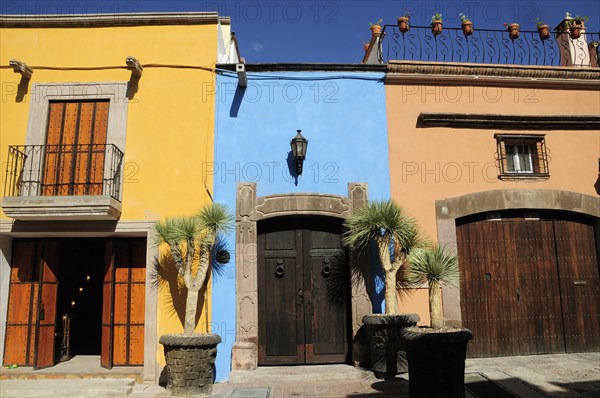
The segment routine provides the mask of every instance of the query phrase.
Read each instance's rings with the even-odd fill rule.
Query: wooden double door
[[[457,223],[458,254],[462,274],[461,289],[461,305],[463,325],[473,331],[474,338],[469,347],[469,355],[475,357],[594,351],[600,350],[600,282],[596,240],[593,221],[567,214],[553,213],[521,213],[502,214],[493,220],[470,218]]]
[[[17,239],[13,241],[6,335],[4,351],[4,365],[32,366],[37,369],[48,367],[76,355],[99,355],[103,367],[109,368],[115,365],[143,365],[144,337],[146,239],[127,239],[70,239],[66,240],[44,239]]]
[[[349,334],[348,320],[349,272],[341,240],[341,222],[327,218],[289,218],[285,217],[258,223],[258,292],[259,314],[259,365],[308,364],[343,363],[347,361]]]

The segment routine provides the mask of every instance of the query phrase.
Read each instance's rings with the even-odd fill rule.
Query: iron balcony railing
[[[109,195],[120,201],[123,163],[123,152],[113,144],[82,144],[80,145],[32,145],[10,146],[6,166],[4,185],[4,196],[64,196],[87,195]]]
[[[444,27],[440,34],[434,36],[430,26],[411,26],[409,31],[402,33],[396,25],[384,25],[379,52],[379,61],[384,64],[391,60],[406,60],[432,62],[457,62],[468,63],[534,65],[557,66],[590,66],[597,67],[597,53],[599,46],[588,46],[594,42],[600,42],[600,33],[583,33],[579,39],[570,39],[569,32],[552,32],[549,38],[543,40],[537,31],[527,31],[521,30],[518,39],[511,39],[507,30],[475,29],[470,36],[465,36],[461,28]]]

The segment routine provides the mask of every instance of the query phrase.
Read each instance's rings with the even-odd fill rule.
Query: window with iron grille
[[[545,135],[527,135],[505,134],[496,134],[495,137],[497,141],[497,156],[500,173],[499,178],[549,178],[548,159],[545,141]]]

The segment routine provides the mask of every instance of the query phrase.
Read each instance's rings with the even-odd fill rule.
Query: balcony
[[[121,213],[121,192],[123,161],[123,152],[114,145],[86,144],[84,145],[38,145],[10,146],[4,179],[4,196],[1,203],[4,213],[9,217],[20,220],[117,220]]]
[[[430,26],[411,26],[409,31],[402,33],[396,25],[385,25],[379,41],[378,62],[383,64],[393,60],[404,61],[471,63],[476,64],[591,67],[599,67],[598,56],[600,33],[588,33],[584,31],[579,38],[573,39],[568,32],[553,32],[548,38],[542,39],[538,31],[520,31],[518,38],[510,39],[508,30],[475,29],[471,36],[465,36],[460,28],[443,27],[441,34],[434,35]]]

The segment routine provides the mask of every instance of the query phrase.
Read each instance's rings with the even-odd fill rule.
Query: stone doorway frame
[[[258,326],[257,241],[257,221],[278,217],[303,215],[310,216],[326,216],[344,220],[352,214],[353,210],[365,204],[368,200],[367,183],[348,183],[348,197],[325,194],[299,193],[273,195],[261,197],[256,197],[257,187],[256,183],[238,183],[236,193],[236,338],[232,350],[232,370],[253,370],[257,368],[258,354]],[[364,283],[352,283],[351,293],[352,325],[352,336],[355,336],[362,323],[362,317],[372,312],[371,305]],[[358,259],[350,255],[350,268],[356,267]],[[353,343],[352,361],[357,364],[356,351]]]
[[[564,211],[581,214],[595,219],[595,229],[597,249],[600,253],[600,198],[576,192],[551,189],[498,189],[471,193],[443,200],[436,200],[435,205],[438,240],[439,244],[448,246],[455,254],[457,249],[456,220],[462,217],[487,212],[515,209],[549,210]],[[460,287],[447,287],[443,289],[444,316],[446,324],[457,325],[462,325],[462,315],[460,305]]]

